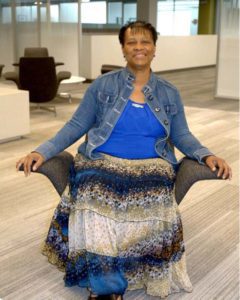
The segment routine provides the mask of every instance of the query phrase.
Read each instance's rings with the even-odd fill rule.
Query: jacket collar
[[[148,94],[152,92],[154,90],[157,83],[157,77],[151,70],[150,77],[150,78],[146,85],[143,87],[142,91],[144,94]],[[135,75],[126,67],[122,69],[124,80],[128,83],[126,84],[132,85],[132,84],[135,79]]]

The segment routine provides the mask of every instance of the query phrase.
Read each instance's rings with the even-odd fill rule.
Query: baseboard
[[[169,73],[173,73],[185,71],[194,70],[200,69],[213,68],[217,66],[215,64],[213,65],[199,66],[186,68],[174,69],[168,70],[158,71],[154,71],[154,73],[159,74]]]
[[[154,71],[154,73],[158,75],[159,74],[170,73],[174,73],[183,71],[194,70],[199,69],[212,68],[216,67],[215,63],[214,65],[199,66],[187,68],[175,69],[159,71]],[[83,82],[86,83],[91,83],[96,79],[85,78],[87,79]]]

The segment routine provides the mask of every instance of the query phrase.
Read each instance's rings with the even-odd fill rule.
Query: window
[[[5,6],[7,7],[3,7],[2,10],[2,24],[4,24],[11,23],[12,21],[12,16],[11,9],[10,5],[9,7]]]
[[[88,2],[84,3],[84,1],[81,5],[81,20],[83,24],[105,24],[107,23],[106,10],[106,1],[94,1],[92,2]]]
[[[136,20],[137,12],[137,0],[108,0],[104,1],[98,0],[82,0],[81,5],[81,21],[83,25],[83,28],[101,29],[108,28],[112,29],[119,28],[127,22]],[[26,22],[36,22],[38,17],[40,17],[41,22],[66,23],[78,23],[78,0],[36,0],[38,1],[30,0],[16,0],[16,20],[21,23]],[[11,9],[10,5],[2,8],[2,22],[7,23],[11,22]]]
[[[108,23],[111,24],[122,24],[122,3],[120,2],[109,2],[108,5]]]
[[[17,22],[33,22],[37,20],[37,8],[34,4],[34,6],[17,6],[16,9],[16,18]]]
[[[157,31],[162,35],[196,35],[198,30],[198,20],[199,0],[191,0],[187,1],[177,0],[158,0],[157,24]]]
[[[135,3],[124,3],[124,8],[123,12],[124,12],[123,24],[127,23],[128,22],[135,21],[137,16],[136,17],[137,8],[137,4]]]
[[[53,12],[52,7],[55,6],[59,6],[59,22],[73,23],[77,23],[78,21],[78,3],[62,3],[58,5],[51,5],[51,21],[54,16],[57,16],[56,12],[54,15]]]

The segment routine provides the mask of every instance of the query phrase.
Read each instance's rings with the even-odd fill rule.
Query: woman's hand
[[[227,179],[231,180],[232,176],[232,171],[229,165],[222,159],[216,156],[212,155],[208,156],[203,158],[205,159],[203,159],[205,163],[213,172],[217,170],[215,169],[218,169],[217,177],[222,177],[223,179]]]
[[[32,166],[33,171],[35,171],[37,170],[39,166],[41,166],[45,159],[44,158],[41,154],[36,152],[31,152],[33,153],[30,153],[26,156],[22,158],[16,163],[16,167],[17,171],[19,170],[22,165],[23,165],[24,172],[25,176],[27,176],[31,174],[31,168],[32,164],[33,164],[33,168]],[[34,162],[34,165],[33,163]]]

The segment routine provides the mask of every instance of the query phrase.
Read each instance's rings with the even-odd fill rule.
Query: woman
[[[29,176],[32,163],[34,171],[45,161],[65,149],[87,133],[87,140],[80,146],[70,173],[69,187],[65,191],[55,212],[45,244],[44,252],[52,263],[65,270],[65,282],[67,286],[77,285],[88,288],[90,292],[89,299],[121,299],[125,291],[144,288],[148,294],[162,298],[172,293],[182,290],[190,292],[192,288],[186,269],[181,217],[175,200],[173,190],[177,161],[168,140],[187,156],[207,165],[214,171],[218,167],[218,175],[225,179],[231,178],[231,169],[225,161],[215,156],[192,135],[188,128],[179,94],[175,87],[153,74],[150,66],[155,54],[157,35],[155,28],[149,23],[137,21],[121,27],[119,38],[127,65],[124,69],[106,74],[96,79],[87,91],[81,104],[69,122],[51,139],[17,162],[17,170],[23,163],[25,174]]]

